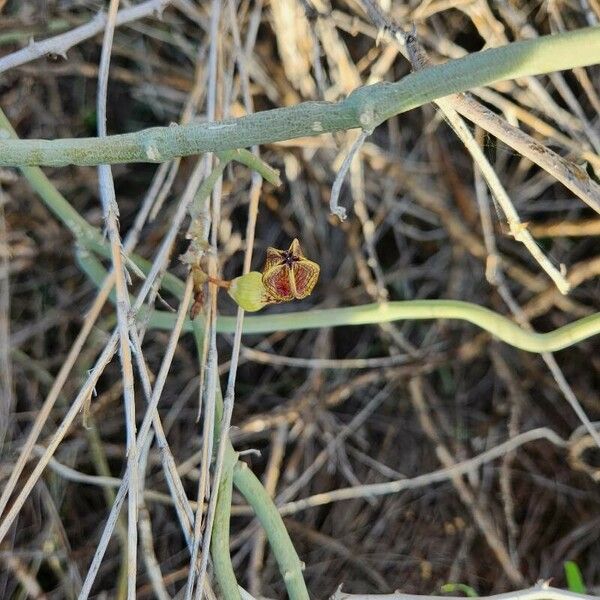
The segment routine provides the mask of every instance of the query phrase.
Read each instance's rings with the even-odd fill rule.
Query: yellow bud
[[[267,293],[262,281],[262,274],[259,272],[250,272],[232,280],[229,288],[228,293],[239,306],[246,311],[251,312],[255,312],[261,309],[269,303]]]

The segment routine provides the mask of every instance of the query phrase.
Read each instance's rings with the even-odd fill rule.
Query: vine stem
[[[600,313],[595,313],[547,333],[538,333],[534,331],[527,331],[503,315],[473,303],[455,300],[424,300],[397,301],[380,304],[372,304],[341,308],[319,309],[271,315],[252,316],[245,319],[243,330],[244,334],[263,334],[278,331],[289,331],[327,327],[375,324],[401,320],[415,319],[420,320],[453,319],[466,321],[477,326],[513,347],[536,353],[557,351],[566,348],[592,336],[600,334]],[[153,311],[149,326],[162,329],[171,329],[174,316],[165,312]],[[221,333],[233,333],[235,326],[235,318],[220,316],[217,323],[217,331]],[[191,325],[189,321],[185,326],[186,330],[191,331]]]
[[[237,459],[237,455],[230,445],[225,455],[222,475],[218,489],[218,498],[212,530],[211,555],[213,559],[213,564],[216,577],[224,597],[229,599],[240,598],[240,593],[230,557],[230,518],[233,482],[233,474]]]
[[[298,556],[277,507],[260,481],[245,462],[238,461],[233,471],[233,482],[238,490],[252,507],[266,533],[284,580],[290,599],[295,600],[308,600],[309,597],[302,573],[303,565]]]
[[[385,303],[326,309],[314,309],[280,314],[245,317],[243,334],[263,334],[278,331],[290,331],[330,327],[374,324],[411,319],[421,320],[456,319],[472,323],[513,347],[534,353],[553,352],[569,347],[600,333],[600,311],[549,332],[543,333],[527,330],[501,314],[473,303],[457,300],[423,299],[425,300],[394,301]],[[148,327],[170,330],[174,323],[174,315],[163,311],[151,310]],[[236,317],[217,316],[217,333],[234,333]],[[99,286],[107,273],[99,268],[92,270],[86,269],[86,274]],[[192,331],[192,322],[188,319],[184,325],[184,331]],[[179,285],[171,284],[168,289],[179,295]],[[173,281],[180,283],[174,276]],[[149,315],[141,314],[143,318]]]
[[[239,598],[239,592],[233,593],[236,582],[229,551],[229,523],[231,507],[231,481],[252,508],[265,532],[283,578],[290,600],[309,600],[309,594],[302,574],[303,564],[299,558],[277,507],[269,494],[260,481],[244,462],[237,460],[238,456],[227,434],[224,439],[224,452],[223,477],[221,481],[214,524],[212,529],[213,539],[211,546],[215,573],[226,598]],[[217,436],[213,441],[213,452],[216,453],[219,445],[220,424],[224,414],[224,404],[220,385],[216,383],[214,429]],[[193,330],[195,343],[200,356],[202,351],[204,331],[196,319]]]
[[[354,128],[371,129],[392,116],[412,109],[441,97],[505,80],[591,65],[600,62],[600,27],[590,27],[570,32],[521,41],[476,53],[411,74],[394,83],[380,83],[359,88],[341,102],[307,102],[292,106],[254,113],[240,118],[211,123],[151,128],[132,133],[96,138],[45,140],[0,140],[0,166],[46,165],[50,166],[111,164],[129,162],[163,162],[176,157],[209,152],[216,152]]]

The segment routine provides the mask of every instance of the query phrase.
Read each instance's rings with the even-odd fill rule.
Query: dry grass
[[[600,418],[598,338],[545,358],[508,348],[467,325],[446,322],[408,323],[243,337],[238,369],[233,351],[235,394],[231,436],[235,447],[281,505],[313,598],[325,598],[343,583],[345,591],[437,593],[445,582],[463,582],[482,594],[506,591],[547,579],[564,588],[563,561],[576,560],[591,591],[600,592],[598,454],[568,402],[578,401],[592,421]],[[388,299],[454,298],[476,302],[546,331],[600,310],[598,215],[556,180],[561,166],[541,167],[484,131],[485,121],[469,129],[516,212],[557,274],[564,263],[571,292],[564,296],[523,245],[507,234],[514,221],[498,215],[471,157],[437,108],[430,105],[389,120],[358,149],[341,190],[341,204],[350,209],[344,224],[329,215],[329,200],[335,177],[358,133],[293,140],[260,148],[261,158],[281,171],[282,187],[262,182],[241,164],[228,167],[212,198],[211,269],[228,279],[261,264],[267,246],[286,247],[294,236],[321,266],[321,282],[302,308],[344,306]],[[317,3],[283,0],[266,4],[223,0],[211,47],[211,3],[173,0],[163,13],[115,29],[108,86],[108,133],[121,132],[193,119],[218,118],[311,100],[337,100],[363,83],[399,79],[411,70],[394,38],[382,37],[361,2]],[[13,169],[0,171],[0,445],[0,491],[4,489],[26,438],[50,390],[57,402],[43,419],[40,438],[14,489],[13,502],[67,413],[112,333],[116,313],[78,269],[72,238]],[[78,414],[0,546],[0,598],[76,598],[83,584],[126,466],[127,431],[121,368],[116,355],[98,378],[85,413]],[[141,469],[137,598],[172,598],[187,586],[194,513],[207,481],[209,441],[198,422],[200,368],[193,338],[183,335],[164,362],[170,334],[150,329],[133,346],[138,433],[145,413],[159,444],[137,446],[148,465]],[[415,21],[419,40],[433,63],[512,40],[595,24],[600,17],[597,3],[471,1],[395,3],[385,12],[408,31]],[[478,89],[473,97],[541,144],[582,167],[586,180],[597,183],[600,164],[598,67]],[[67,58],[47,56],[1,74],[0,105],[22,138],[95,135],[97,80],[102,34],[70,48]],[[124,245],[162,267],[156,251],[170,234],[176,237],[168,269],[185,280],[187,271],[176,258],[186,250],[185,230],[177,222],[203,179],[205,156],[161,166],[123,165],[112,169]],[[0,4],[0,53],[7,54],[36,39],[89,22],[104,3],[10,1]],[[256,597],[284,598],[285,588],[265,538],[240,496],[233,492],[231,554],[238,581]],[[103,224],[96,169],[69,167],[44,171],[82,216],[100,228]],[[127,567],[127,513],[124,509],[92,587],[95,597],[122,598]],[[453,466],[536,427],[550,433],[504,451],[466,474],[453,473]],[[415,477],[446,468],[447,476],[385,495],[370,494],[368,485]],[[234,336],[215,336],[208,341],[226,389]],[[349,500],[316,502],[324,493],[355,487]],[[218,310],[233,315],[235,307],[223,293]],[[154,388],[159,414],[143,409]],[[83,326],[90,335],[72,350]],[[143,283],[130,271],[136,294]],[[177,488],[186,495],[173,510]],[[209,566],[208,595],[216,588]],[[178,301],[167,294],[163,300],[180,309]]]

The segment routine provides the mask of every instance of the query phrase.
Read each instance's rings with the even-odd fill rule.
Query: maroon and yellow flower
[[[295,299],[303,299],[310,295],[318,279],[320,271],[319,265],[305,257],[300,247],[298,240],[294,238],[288,250],[281,250],[270,247],[267,250],[266,260],[262,272],[262,282],[270,299],[274,303],[286,302]]]
[[[307,259],[303,254],[297,239],[294,239],[288,250],[280,250],[268,247],[266,259],[262,272],[254,271],[245,274],[230,281],[215,279],[202,273],[202,277],[197,277],[199,290],[192,312],[192,319],[197,314],[202,306],[202,283],[209,281],[220,287],[227,289],[229,295],[240,307],[249,312],[255,312],[270,304],[286,302],[296,299],[303,299],[310,295],[319,277],[320,268],[318,264]]]

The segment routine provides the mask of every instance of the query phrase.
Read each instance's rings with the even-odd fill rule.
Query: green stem
[[[418,320],[455,319],[472,323],[513,347],[536,353],[553,352],[566,348],[600,333],[600,311],[547,333],[539,333],[524,329],[503,315],[473,303],[455,300],[427,300],[396,301],[385,303],[326,309],[315,309],[279,314],[244,317],[243,334],[264,334],[276,331],[291,331],[340,326],[365,325],[412,319]],[[149,316],[148,327],[171,330],[175,321],[175,314],[153,310]],[[90,266],[89,256],[87,261],[80,261],[81,266],[97,286],[101,285],[107,273],[97,260]],[[235,317],[219,316],[217,322],[217,331],[221,333],[233,333],[235,329]],[[187,319],[183,330],[192,331],[192,323]]]
[[[233,483],[253,509],[267,536],[286,586],[290,600],[308,600],[309,596],[302,574],[302,565],[276,506],[260,481],[242,461],[237,461],[237,454],[229,440],[226,447],[222,481],[233,474]],[[221,496],[222,485],[220,485],[211,548],[216,577],[227,598],[240,596],[225,594],[225,589],[233,591],[235,576],[231,563],[229,551],[229,525],[231,502],[230,488]],[[215,400],[215,434],[214,451],[218,446],[219,425],[223,412],[223,400],[220,387],[218,384]],[[197,318],[192,323],[195,342],[199,357],[202,351],[204,331]],[[233,473],[230,469],[234,464]]]
[[[359,88],[339,103],[307,102],[294,106],[259,112],[243,117],[222,122],[151,128],[137,132],[106,137],[53,140],[0,140],[0,166],[46,165],[61,166],[69,164],[86,165],[132,162],[163,162],[178,156],[185,156],[210,151],[216,152],[354,128],[372,129],[390,117],[417,107],[441,97],[505,80],[591,65],[600,62],[600,27],[591,27],[570,32],[517,42],[470,55],[411,74],[394,83],[380,83]]]
[[[315,309],[279,314],[244,317],[243,334],[265,334],[277,331],[291,331],[329,327],[376,324],[409,319],[419,320],[452,319],[466,321],[479,327],[511,346],[530,352],[554,352],[568,347],[600,333],[600,312],[588,316],[549,332],[541,333],[524,329],[503,315],[473,303],[455,300],[444,300],[429,299],[425,300],[396,301],[380,304],[372,304],[330,309]],[[100,263],[87,256],[87,260],[80,260],[80,264],[88,276],[99,287],[107,274]],[[148,327],[167,330],[172,329],[176,317],[171,313],[154,310],[149,315]],[[234,333],[236,317],[218,316],[217,331],[221,333]],[[192,323],[187,319],[183,330],[192,331]]]
[[[276,187],[281,185],[281,182],[278,170],[273,168],[264,161],[250,151],[241,148],[219,153],[219,158],[222,160],[234,161],[244,165],[261,175],[261,177]]]
[[[451,319],[463,320],[472,323],[513,347],[532,352],[554,352],[568,347],[600,333],[600,313],[595,313],[547,333],[541,333],[525,330],[505,316],[478,305],[464,301],[431,299],[427,300],[395,301],[382,304],[373,304],[350,307],[300,311],[281,314],[244,317],[243,334],[264,334],[276,331],[289,331],[341,326],[376,324],[400,320],[414,319],[418,320]],[[174,322],[174,315],[165,312],[153,311],[149,326],[162,329],[171,329]],[[235,329],[235,318],[220,316],[217,323],[217,331],[221,333],[232,333]],[[188,332],[192,328],[189,321],[184,326]]]
[[[243,461],[238,461],[233,472],[233,483],[253,509],[257,517],[265,531],[283,577],[290,600],[308,600],[309,596],[302,572],[303,564],[299,558],[276,506],[260,481]]]
[[[267,181],[275,186],[279,186],[281,182],[279,175],[279,171],[273,168],[252,153],[244,149],[236,149],[218,153],[219,162],[208,176],[204,179],[197,192],[189,211],[192,219],[197,218],[206,200],[220,177],[229,163],[235,161],[245,165],[258,173]]]
[[[88,248],[96,251],[102,248],[106,248],[106,253],[110,257],[110,249],[100,232],[88,223],[70,204],[54,186],[39,167],[21,166],[21,171],[31,186],[42,199],[47,208],[68,228],[79,243]],[[16,133],[3,111],[0,108],[0,129],[6,131],[11,137],[16,138]]]
[[[39,167],[25,167],[19,168],[31,186],[38,194],[47,208],[69,229],[79,245],[83,248],[94,252],[100,256],[108,259],[112,258],[110,246],[100,231],[91,225],[77,212],[57,189]],[[251,153],[242,149],[219,153],[220,162],[207,178],[203,181],[196,194],[193,206],[197,206],[205,198],[209,195],[217,178],[222,173],[229,162],[235,161],[245,165],[255,170],[266,180],[276,186],[280,185],[279,172]],[[185,286],[178,278],[166,272],[161,283],[162,288],[172,293],[177,297],[181,297]],[[135,254],[128,258],[145,273],[149,272],[151,263]],[[0,108],[0,129],[5,129],[12,137],[16,137],[16,133],[3,111]],[[92,280],[97,282],[96,276],[92,276]],[[91,271],[100,272],[95,267]]]
[[[214,572],[224,597],[228,600],[242,599],[240,593],[230,557],[230,515],[232,496],[233,474],[234,468],[237,461],[237,454],[230,447],[230,451],[226,452],[221,479],[219,486],[216,510],[212,529],[211,552],[213,560]]]

